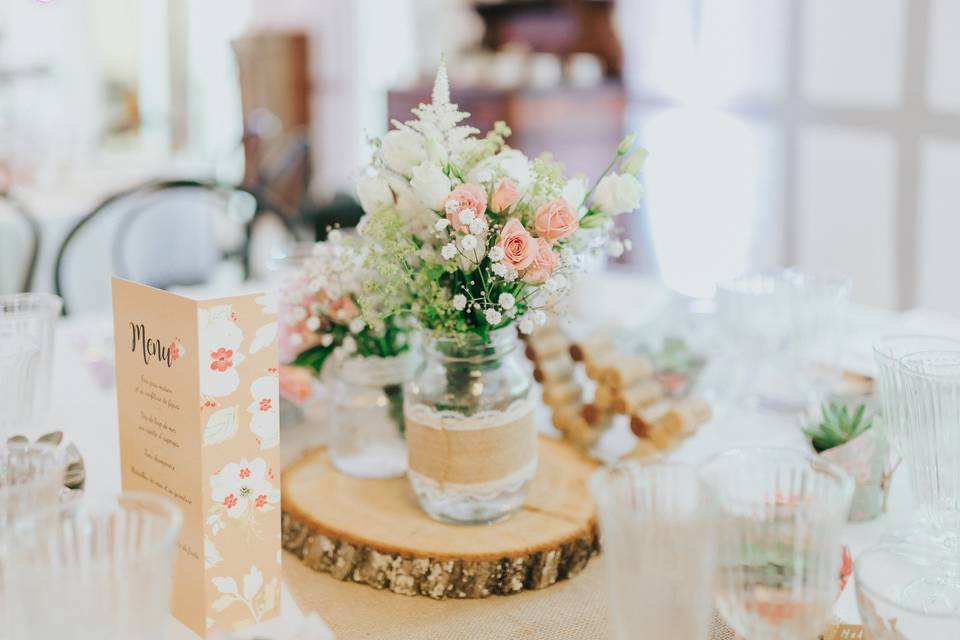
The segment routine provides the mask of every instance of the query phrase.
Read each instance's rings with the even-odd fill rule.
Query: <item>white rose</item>
[[[462,294],[458,294],[453,297],[452,303],[455,309],[459,311],[463,310],[465,308],[467,301],[466,297]]]
[[[487,309],[484,313],[484,317],[488,324],[492,325],[496,325],[500,323],[502,319],[502,316],[500,312],[494,309]]]
[[[443,209],[445,200],[450,191],[451,186],[449,177],[445,175],[438,165],[428,162],[423,162],[413,168],[410,186],[414,193],[424,205],[431,209],[438,210]]]
[[[509,310],[514,307],[515,303],[515,297],[511,294],[505,292],[500,294],[498,298],[498,304],[505,310]]]
[[[642,193],[642,186],[633,175],[612,173],[604,177],[598,184],[593,197],[593,205],[597,210],[610,215],[617,215],[635,210],[639,206]]]
[[[384,162],[390,169],[408,177],[410,176],[414,167],[427,159],[427,154],[423,138],[418,133],[404,129],[399,130],[392,130],[384,136],[380,153]]]
[[[561,192],[562,197],[575,211],[580,208],[587,193],[587,188],[583,178],[572,178],[566,182]]]
[[[364,211],[368,213],[373,213],[394,204],[393,195],[387,182],[382,177],[365,175],[357,180],[356,190],[358,198]]]

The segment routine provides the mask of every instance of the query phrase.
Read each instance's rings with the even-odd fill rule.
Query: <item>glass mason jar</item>
[[[409,462],[408,477],[424,511],[433,519],[458,523],[488,523],[507,517],[523,504],[537,465],[537,439],[530,396],[531,374],[517,347],[519,342],[515,329],[511,326],[490,333],[486,340],[473,334],[423,335],[425,360],[405,390],[404,413]]]
[[[403,386],[411,377],[417,362],[416,352],[412,349],[393,357],[351,357],[340,362],[333,372],[331,419],[333,429],[329,447],[331,461],[337,469],[348,475],[369,478],[384,478],[404,475],[407,465],[407,455],[403,435]]]

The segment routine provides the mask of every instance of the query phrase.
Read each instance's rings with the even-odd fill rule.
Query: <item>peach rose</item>
[[[538,284],[544,282],[550,274],[558,268],[560,264],[560,258],[558,253],[553,250],[549,242],[542,238],[536,238],[537,250],[536,256],[523,278],[527,283]]]
[[[490,208],[496,213],[501,213],[509,210],[516,204],[519,199],[520,194],[514,182],[508,177],[504,177],[496,184],[492,198]]]
[[[579,217],[576,211],[562,197],[543,204],[535,213],[535,228],[539,236],[552,242],[569,236],[579,228]]]
[[[349,295],[345,295],[331,303],[331,314],[334,319],[341,322],[348,322],[359,315],[360,311]]]
[[[461,219],[461,213],[468,210],[473,212],[473,217],[480,220],[486,226],[486,214],[487,198],[485,189],[478,185],[470,183],[458,185],[447,197],[443,206],[447,217],[454,229],[465,233],[469,232],[469,220],[465,222]]]
[[[282,366],[279,371],[280,396],[292,403],[298,406],[302,405],[312,394],[312,376],[308,370],[302,367]]]
[[[535,240],[531,235],[516,218],[511,218],[502,228],[497,244],[503,249],[504,255],[502,261],[506,266],[518,270],[527,269],[535,259],[537,254],[537,245]]]

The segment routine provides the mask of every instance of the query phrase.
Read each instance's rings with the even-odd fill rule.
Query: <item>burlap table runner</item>
[[[354,583],[338,581],[328,575],[315,572],[302,565],[294,555],[284,552],[283,575],[290,592],[305,613],[315,611],[325,620],[340,640],[607,640],[608,634],[602,564],[595,558],[580,575],[542,590],[483,599],[438,601],[423,597],[408,597]],[[721,621],[714,619],[712,640],[733,640],[734,636]]]

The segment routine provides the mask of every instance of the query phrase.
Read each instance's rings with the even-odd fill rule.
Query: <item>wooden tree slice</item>
[[[406,478],[379,480],[354,478],[337,472],[331,464],[325,449],[314,450],[282,473],[283,545],[314,570],[327,572],[339,580],[350,580],[405,595],[421,595],[433,598],[477,598],[545,587],[580,572],[598,549],[595,510],[587,490],[587,478],[597,465],[563,442],[541,436],[538,471],[524,507],[508,519],[493,525],[462,526],[439,523],[422,513]]]

